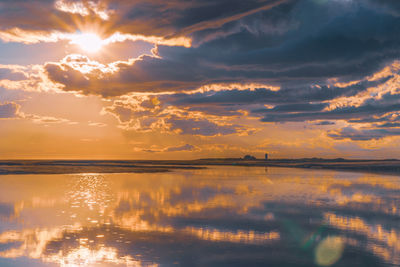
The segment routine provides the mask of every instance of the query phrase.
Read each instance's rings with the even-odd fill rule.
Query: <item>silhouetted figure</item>
[[[268,160],[268,153],[265,153],[265,160]]]

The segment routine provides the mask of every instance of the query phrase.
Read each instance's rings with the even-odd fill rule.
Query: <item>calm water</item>
[[[145,174],[85,174],[63,175],[18,175],[0,176],[0,266],[247,266],[400,266],[400,178],[393,176],[327,171],[278,168],[211,167],[204,170],[180,170],[169,173]]]

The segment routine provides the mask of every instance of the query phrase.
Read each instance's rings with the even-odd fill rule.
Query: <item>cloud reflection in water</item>
[[[214,167],[204,170],[184,170],[159,174],[100,174],[20,176],[16,175],[4,176],[0,182],[0,208],[4,207],[1,212],[0,229],[0,259],[15,259],[14,265],[21,265],[18,260],[23,257],[57,266],[145,266],[154,265],[213,266],[228,265],[232,266],[251,265],[311,266],[316,263],[322,266],[389,266],[399,264],[400,249],[399,240],[399,204],[400,182],[397,177],[316,170],[269,168],[267,172],[262,168],[230,167]]]

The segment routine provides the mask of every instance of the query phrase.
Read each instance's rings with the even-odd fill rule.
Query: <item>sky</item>
[[[220,157],[241,157],[248,153],[260,158],[267,152],[271,158],[323,157],[328,158],[400,158],[400,5],[398,0],[137,0],[39,0],[0,0],[0,159],[190,159]]]

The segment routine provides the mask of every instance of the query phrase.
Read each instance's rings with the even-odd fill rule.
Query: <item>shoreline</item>
[[[259,167],[280,167],[310,169],[319,169],[341,171],[372,173],[392,175],[400,175],[400,160],[355,160],[335,159],[331,160],[327,159],[293,159],[259,160],[227,159],[199,159],[197,160],[0,160],[0,175],[21,174],[63,174],[86,173],[146,173],[167,172],[179,169],[203,169],[207,166],[236,166]]]

